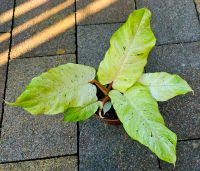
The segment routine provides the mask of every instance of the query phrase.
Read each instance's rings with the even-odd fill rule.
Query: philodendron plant
[[[86,120],[98,111],[100,117],[105,117],[105,114],[110,108],[109,102],[110,100],[117,115],[128,135],[135,140],[146,146],[161,159],[167,162],[175,164],[176,158],[176,150],[177,136],[165,126],[164,120],[159,111],[157,101],[165,101],[176,96],[192,91],[187,82],[177,75],[164,72],[144,73],[144,68],[147,63],[148,54],[155,45],[156,39],[151,29],[150,24],[151,13],[148,9],[142,8],[131,13],[127,20],[112,36],[110,40],[110,47],[106,53],[104,58],[99,67],[96,75],[95,69],[91,67],[78,64],[68,63],[49,70],[39,76],[32,79],[31,83],[27,86],[25,91],[20,95],[14,103],[5,102],[12,106],[18,106],[22,107],[33,115],[39,115],[41,114],[52,115],[64,113],[64,122],[74,122]],[[97,96],[97,87],[104,93],[104,98],[99,100]],[[103,112],[104,106],[106,111]]]

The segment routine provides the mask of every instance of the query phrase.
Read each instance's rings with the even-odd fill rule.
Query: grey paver
[[[2,107],[4,92],[6,78],[7,64],[8,60],[9,46],[10,37],[10,33],[0,33],[0,117],[1,119],[2,111]]]
[[[170,73],[179,74],[182,78],[186,79],[193,89],[195,94],[190,93],[186,95],[173,98],[167,102],[160,103],[161,112],[164,116],[166,123],[172,130],[178,134],[178,138],[180,139],[195,138],[200,137],[200,109],[199,105],[200,97],[200,74],[199,70],[200,66],[200,42],[195,43],[180,44],[172,45],[168,45],[157,47],[154,49],[149,58],[147,68],[147,72],[165,71]]]
[[[183,0],[179,1],[175,0],[152,0],[154,1],[146,0],[136,0],[137,4],[137,8],[148,7],[152,12],[152,27],[154,31],[157,38],[157,44],[175,43],[180,42],[188,42],[193,41],[200,40],[200,26],[198,20],[198,18],[193,0]]]
[[[100,0],[95,1],[93,0],[80,0],[82,1],[77,1],[77,7],[78,15],[77,17],[82,14],[82,15],[86,15],[86,18],[79,23],[77,24],[86,24],[105,23],[120,22],[124,22],[127,18],[130,12],[131,13],[135,8],[135,4],[134,0],[129,0],[123,1],[125,0],[119,0],[115,1],[111,0],[104,1]],[[93,9],[92,11],[95,11],[95,9],[101,9],[96,13],[89,14],[91,13],[91,9]]]
[[[5,106],[4,111],[3,123],[0,150],[1,152],[0,161],[8,161],[30,159],[61,155],[72,154],[77,153],[77,130],[76,123],[64,123],[62,114],[53,116],[46,116],[42,115],[35,117],[20,108],[16,108],[8,106]],[[6,96],[6,101],[13,101],[21,94],[25,87],[30,81],[33,77],[52,67],[54,67],[67,62],[75,62],[75,55],[69,55],[65,56],[59,56],[36,58],[15,59],[10,62],[9,67]]]
[[[155,171],[159,170],[158,168],[157,159],[148,149],[136,142],[130,139],[121,126],[115,127],[117,126],[106,125],[100,120],[94,117],[84,122],[80,123],[80,134],[79,147],[80,171],[86,171],[115,170],[132,170],[137,171],[148,170]]]
[[[78,38],[78,62],[84,64],[90,65],[95,67],[97,69],[100,62],[104,56],[106,52],[109,47],[109,41],[112,34],[119,28],[121,24],[103,24],[101,25],[79,26],[78,27],[78,34],[77,32]]]
[[[0,170],[3,171],[44,171],[77,171],[77,157],[75,156],[71,156],[69,157],[65,157],[55,158],[43,160],[27,161],[23,162],[13,163],[1,164],[0,166]]]
[[[10,1],[5,0],[1,0],[0,3],[0,19],[1,17],[0,24],[0,32],[9,32],[11,30],[12,20],[13,14],[14,0],[8,0]]]
[[[199,171],[200,169],[200,140],[193,140],[191,141],[179,142],[177,146],[177,160],[175,168],[173,166],[163,162],[161,162],[161,167],[163,171],[172,171],[170,170],[179,171]]]
[[[29,57],[38,56],[53,55],[62,54],[75,53],[75,23],[74,4],[74,0],[56,0],[54,1],[47,1],[43,4],[31,10],[24,15],[17,17],[17,14],[21,12],[16,7],[15,16],[16,14],[13,33],[13,40],[12,45],[11,58],[22,57]],[[20,0],[16,2],[17,6],[22,3],[27,1],[25,0]],[[40,2],[39,0],[34,2]],[[37,23],[40,19],[42,20]],[[49,15],[49,17],[45,16]]]

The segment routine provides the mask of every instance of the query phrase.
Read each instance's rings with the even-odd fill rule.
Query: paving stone
[[[75,156],[71,156],[69,157],[62,157],[49,159],[43,160],[28,161],[22,162],[13,163],[1,164],[0,166],[0,170],[3,171],[39,171],[43,170],[44,171],[77,171],[77,157]]]
[[[161,167],[163,171],[199,171],[200,169],[200,140],[193,140],[191,141],[179,142],[177,146],[177,160],[175,168],[171,165],[163,162],[161,162]]]
[[[11,58],[24,57],[42,56],[49,55],[55,55],[62,54],[75,53],[75,27],[74,0],[58,0],[52,1],[42,0],[43,1],[46,2],[36,8],[32,9],[25,14],[18,17],[17,16],[20,11],[16,7],[15,14],[15,21],[13,33],[13,40],[12,45]],[[18,0],[15,5],[17,6],[27,1],[25,0]],[[34,2],[40,3],[41,0],[38,0]]]
[[[195,138],[200,137],[200,87],[200,74],[199,70],[200,66],[200,41],[195,43],[191,43],[170,45],[160,46],[155,48],[152,52],[148,60],[147,72],[152,72],[163,71],[180,75],[182,78],[186,79],[189,84],[190,84],[194,91],[194,95],[190,93],[186,95],[173,98],[167,102],[160,103],[161,112],[164,116],[166,123],[174,132],[178,134],[178,138],[180,139]]]
[[[2,106],[4,94],[5,83],[6,79],[7,65],[9,49],[9,47],[10,33],[0,33],[0,117],[1,119],[2,111]],[[3,40],[7,39],[6,40],[6,41]]]
[[[136,0],[137,4],[137,8],[147,7],[151,10],[152,14],[152,27],[154,31],[157,38],[157,44],[175,43],[180,42],[188,42],[193,41],[200,40],[200,27],[199,23],[198,18],[193,0],[183,0],[179,1],[175,0],[152,0],[154,1],[146,0]]]
[[[0,32],[9,32],[11,30],[12,20],[13,14],[14,0],[1,0],[0,3],[0,19],[1,17],[0,24]]]
[[[106,125],[100,120],[93,116],[92,118],[84,122],[80,122],[80,131],[79,148],[79,152],[80,166],[79,164],[80,171],[96,171],[125,170],[144,171],[148,170],[155,171],[159,170],[158,167],[157,159],[147,148],[132,140],[128,136],[125,132],[122,126],[118,126]]]
[[[106,52],[109,47],[109,41],[113,33],[119,28],[121,24],[103,24],[101,25],[96,25],[82,26],[78,26],[78,34],[77,32],[78,40],[78,63],[86,64],[94,67],[97,68],[100,62],[103,58]]]
[[[22,160],[40,158],[52,156],[64,155],[69,154],[75,154],[77,151],[77,128],[76,123],[63,123],[63,116],[61,115],[48,116],[42,115],[36,117],[29,114],[21,108],[16,108],[5,105],[2,130],[2,134],[0,148],[1,153],[0,157],[0,161],[5,162],[5,161]],[[16,59],[11,61],[9,65],[8,82],[7,80],[6,101],[13,101],[21,94],[25,87],[30,81],[34,76],[36,76],[50,68],[54,67],[67,62],[75,62],[75,55],[63,55],[59,56],[36,58],[32,58]]]
[[[77,1],[77,12],[78,10],[77,16],[79,19],[79,15],[86,15],[87,17],[79,23],[77,23],[81,25],[84,24],[88,24],[105,23],[120,22],[124,22],[127,18],[130,13],[135,9],[135,4],[134,0],[129,0],[123,1],[125,0],[119,0],[115,1],[111,0],[104,1],[104,0],[84,0],[80,1]],[[91,13],[91,8],[93,12],[96,9],[102,9],[98,12],[93,14],[91,14],[87,16],[88,13]],[[80,12],[81,10],[81,14]]]

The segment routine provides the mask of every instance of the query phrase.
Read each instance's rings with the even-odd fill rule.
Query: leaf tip
[[[195,95],[195,94],[194,90],[191,90],[192,94]]]
[[[185,93],[185,94],[189,92],[192,92],[193,95],[195,95],[194,91],[188,83],[186,81],[188,89],[187,90]]]
[[[175,161],[174,159],[171,163],[173,164],[173,169],[174,169],[176,165],[176,158],[175,156]]]
[[[149,9],[146,7],[141,8],[133,11],[146,11],[151,13]]]
[[[188,84],[188,92],[192,92],[193,96],[195,93],[191,86]]]

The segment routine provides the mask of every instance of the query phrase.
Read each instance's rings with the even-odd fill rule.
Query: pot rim
[[[95,113],[96,117],[104,121],[109,124],[114,125],[121,125],[121,121],[118,119],[110,119],[106,117],[105,118],[101,118],[97,113]]]

